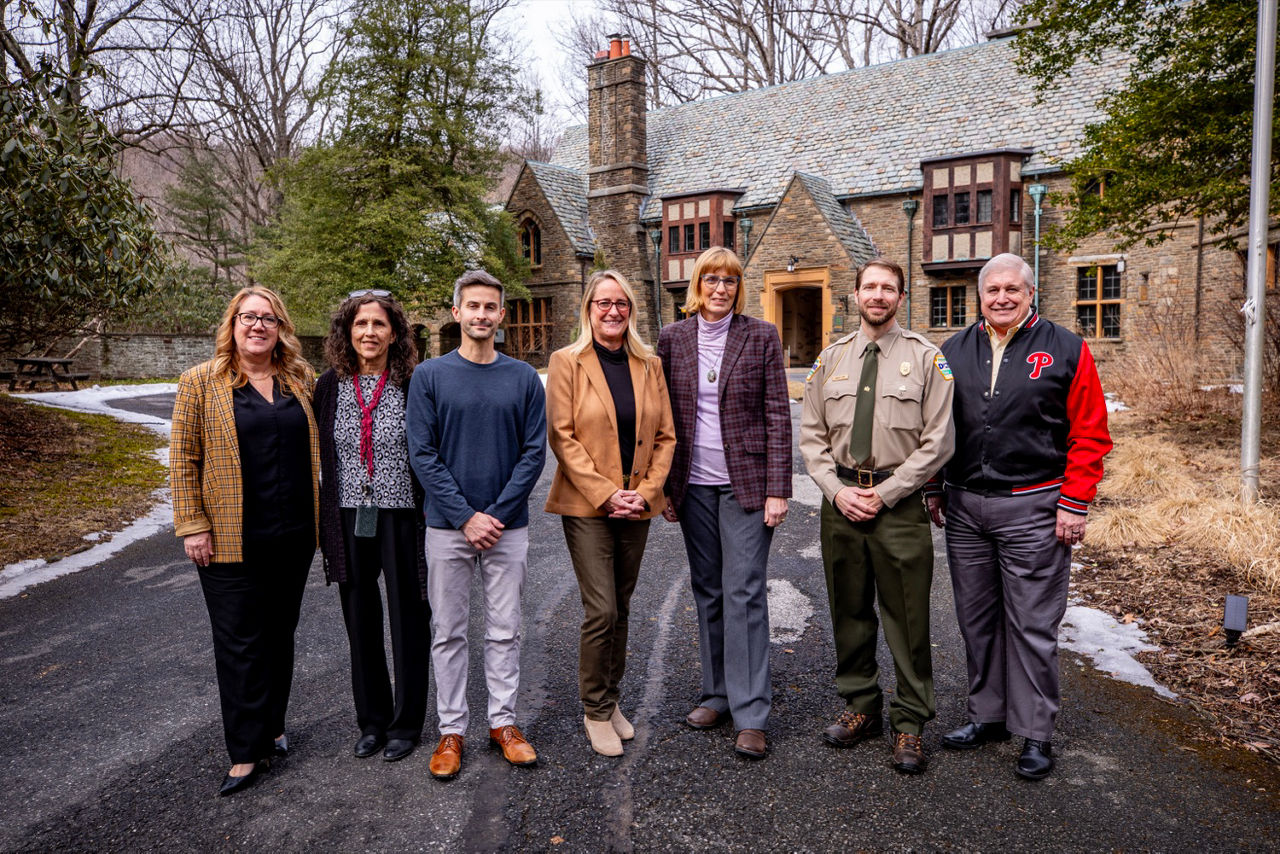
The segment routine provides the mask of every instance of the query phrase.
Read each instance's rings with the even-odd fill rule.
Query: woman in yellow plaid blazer
[[[267,288],[247,287],[231,300],[217,332],[214,358],[185,372],[180,379],[172,421],[170,472],[175,531],[198,570],[211,622],[226,743],[233,765],[219,791],[223,796],[248,786],[267,766],[271,755],[287,752],[284,719],[292,680],[294,639],[306,578],[316,550],[320,466],[318,432],[311,404],[314,373],[301,354],[294,328],[279,297]]]

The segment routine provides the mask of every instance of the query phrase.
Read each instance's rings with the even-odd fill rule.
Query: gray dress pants
[[[968,715],[974,723],[1005,722],[1012,733],[1036,740],[1050,740],[1059,708],[1058,631],[1066,606],[1070,567],[1070,548],[1055,537],[1058,490],[1019,496],[991,496],[949,487],[947,491],[946,540],[958,622],[965,642],[969,681]]]
[[[747,512],[738,504],[729,486],[690,485],[678,513],[690,564],[691,584],[698,615],[702,680],[700,705],[722,712],[730,711],[736,729],[767,729],[771,703],[769,628],[767,592],[767,559],[774,529],[763,524],[763,511]]]

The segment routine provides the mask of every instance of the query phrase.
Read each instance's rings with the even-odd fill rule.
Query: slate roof
[[[921,187],[920,160],[1002,148],[1027,148],[1035,151],[1024,168],[1031,173],[1049,171],[1079,154],[1082,127],[1101,116],[1095,104],[1104,94],[1119,87],[1127,70],[1124,60],[1113,53],[1104,64],[1076,67],[1072,78],[1037,105],[1032,81],[1016,72],[1011,38],[652,111],[647,116],[649,187],[651,195],[642,217],[660,219],[660,197],[715,188],[746,187],[736,208],[776,204],[793,173],[801,171],[825,177],[837,197],[903,192]],[[552,161],[578,171],[588,167],[586,126],[568,129]]]
[[[835,235],[848,251],[853,262],[859,265],[878,254],[871,239],[861,225],[834,196],[829,182],[820,177],[797,171],[795,178],[805,186],[819,211],[827,221]]]
[[[582,254],[593,255],[596,249],[594,238],[589,227],[587,202],[588,180],[585,172],[541,162],[527,161],[527,165],[532,172],[557,218],[568,236],[575,251]]]

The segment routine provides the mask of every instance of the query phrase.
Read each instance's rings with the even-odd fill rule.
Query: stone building
[[[1085,125],[1099,117],[1095,103],[1123,80],[1123,64],[1080,67],[1066,85],[1037,103],[1031,80],[1017,74],[1011,38],[817,78],[646,112],[644,64],[617,38],[588,67],[589,124],[568,130],[550,163],[525,162],[505,206],[519,223],[523,246],[532,264],[531,300],[509,306],[505,350],[542,366],[551,351],[573,339],[582,287],[596,257],[625,273],[637,291],[639,328],[653,342],[661,324],[679,318],[692,261],[707,246],[730,246],[744,258],[748,313],[776,324],[792,366],[807,366],[822,347],[858,325],[850,297],[856,266],[874,255],[888,256],[908,270],[909,295],[899,321],[939,341],[978,318],[977,272],[991,255],[1010,250],[1033,262],[1039,247],[1039,308],[1049,318],[1083,334],[1102,363],[1136,342],[1161,335],[1173,341],[1200,340],[1208,377],[1238,376],[1242,359],[1224,322],[1243,298],[1243,267],[1238,255],[1209,247],[1202,222],[1186,222],[1166,244],[1120,251],[1102,234],[1066,254],[1049,253],[1036,243],[1037,195],[1041,230],[1060,220],[1051,198],[1070,183],[1065,168],[1079,152]]]

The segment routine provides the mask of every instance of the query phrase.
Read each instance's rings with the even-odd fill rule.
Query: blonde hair
[[[301,354],[301,346],[286,308],[278,295],[269,289],[259,286],[249,286],[240,290],[231,300],[223,316],[216,333],[213,372],[214,377],[230,376],[233,389],[248,383],[248,377],[240,368],[234,337],[234,329],[241,306],[250,297],[256,296],[267,300],[279,322],[277,329],[277,340],[271,355],[272,368],[284,381],[284,391],[310,395],[314,379],[314,370]]]
[[[631,285],[621,273],[615,270],[604,270],[592,274],[585,287],[580,308],[580,332],[578,338],[567,347],[568,351],[576,356],[591,348],[594,340],[590,321],[591,305],[600,283],[606,280],[612,280],[618,284],[631,305],[628,320],[624,346],[630,355],[642,359],[648,357],[652,351],[648,344],[641,338],[636,326],[636,297]]]
[[[741,313],[745,307],[745,288],[742,280],[743,264],[735,252],[723,247],[713,247],[706,250],[696,259],[690,280],[685,302],[682,308],[685,313],[693,314],[701,310],[706,302],[701,285],[702,276],[722,269],[728,275],[737,276],[739,280],[732,313]]]

